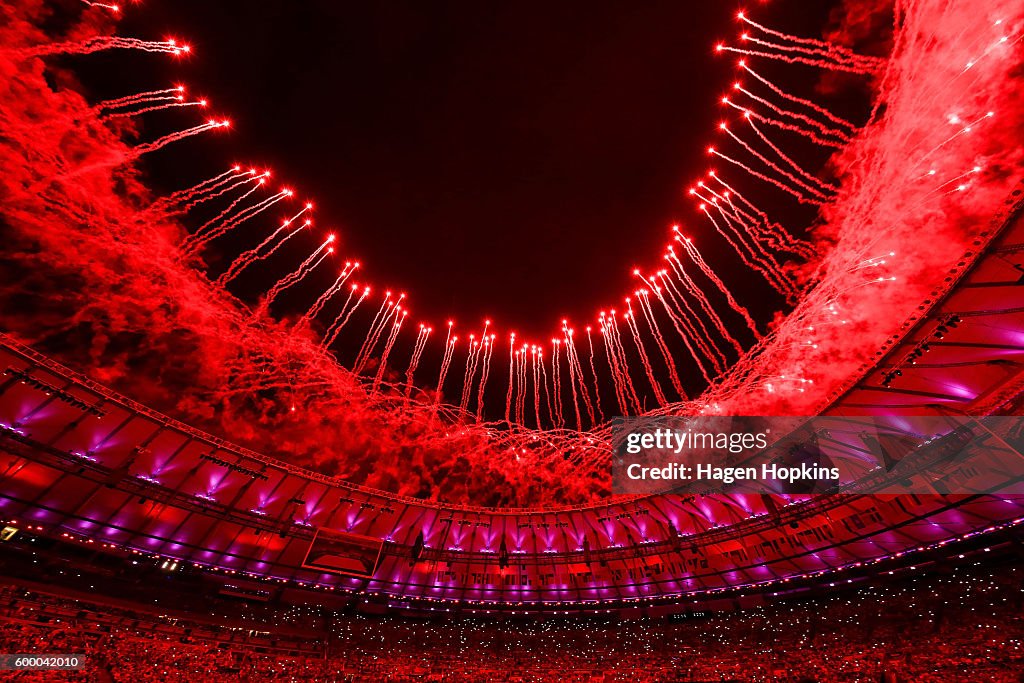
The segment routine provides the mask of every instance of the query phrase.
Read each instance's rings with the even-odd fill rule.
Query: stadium
[[[0,670],[13,681],[702,681],[1024,681],[1024,160],[1024,7],[1012,0],[842,0],[804,13],[793,0],[699,12],[685,35],[706,37],[693,53],[713,97],[683,117],[688,156],[661,169],[679,206],[616,231],[656,235],[634,258],[604,224],[581,220],[580,265],[553,260],[567,280],[524,284],[528,269],[511,243],[452,246],[419,201],[466,208],[436,189],[453,183],[446,160],[419,171],[420,190],[356,162],[403,126],[433,128],[452,111],[412,101],[403,124],[369,108],[351,166],[323,179],[297,176],[325,142],[280,174],[229,141],[248,116],[285,129],[284,109],[304,118],[319,106],[283,96],[277,112],[230,111],[176,79],[216,71],[203,50],[242,53],[252,27],[288,21],[258,3],[239,21],[235,9],[149,2],[118,5],[79,0],[17,0],[0,8],[0,219],[5,238],[0,275]],[[692,2],[617,7],[580,20],[581,8],[503,10],[494,25],[513,34],[547,20],[554,43],[593,42],[587,30],[620,30],[640,46]],[[417,44],[404,58],[432,64],[432,51],[457,53],[459,65],[492,58],[456,41],[423,48],[416,28],[442,21],[407,7],[415,21],[384,13],[385,33]],[[353,34],[371,31],[375,12],[312,2],[296,19],[311,44],[329,17],[351,20]],[[730,437],[692,471],[732,473],[697,485],[642,434],[668,440],[672,457],[695,451],[699,435]],[[473,284],[453,298],[440,283],[462,270],[526,302],[484,309]],[[374,99],[385,62],[357,62],[362,87],[343,80],[328,97]],[[489,46],[503,44],[467,3],[437,11],[454,35],[472,24]],[[514,53],[506,80],[459,70],[510,91],[540,78]],[[160,32],[182,15],[225,43],[217,48]],[[597,90],[644,80],[628,59],[618,70],[599,59]],[[579,191],[611,223],[625,198],[596,191],[588,178]],[[261,109],[260,95],[243,92],[276,74],[237,76],[235,103]],[[391,254],[415,263],[407,277],[360,253]],[[587,281],[581,269],[601,251],[617,270]],[[320,83],[333,78],[328,64],[309,56],[301,69]],[[350,178],[359,188],[307,199],[304,180],[326,193]],[[260,153],[286,158],[290,148],[272,139]],[[303,59],[284,38],[276,62]],[[638,99],[626,98],[626,118],[646,118]],[[541,28],[530,50],[550,59]],[[557,290],[589,295],[574,309]],[[497,216],[488,231],[514,241]],[[351,199],[348,217],[322,215]],[[460,88],[442,59],[445,87]],[[627,140],[628,153],[657,154]],[[343,116],[326,130],[357,125]]]

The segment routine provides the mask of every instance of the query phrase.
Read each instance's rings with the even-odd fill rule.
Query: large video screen
[[[383,542],[379,539],[323,528],[316,532],[303,563],[303,567],[334,573],[367,578],[372,576],[382,551]]]

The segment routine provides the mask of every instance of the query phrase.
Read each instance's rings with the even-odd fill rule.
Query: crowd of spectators
[[[87,655],[86,670],[74,673],[21,672],[11,675],[18,681],[90,681],[140,683],[151,681],[349,681],[353,683],[424,681],[535,683],[725,681],[933,683],[953,681],[1024,682],[1023,569],[972,567],[894,584],[877,583],[824,598],[779,601],[762,607],[673,622],[664,618],[491,620],[460,618],[426,620],[337,614],[328,619],[320,638],[301,640],[265,631],[191,622],[142,608],[138,611],[7,586],[0,589],[0,653],[74,653]]]

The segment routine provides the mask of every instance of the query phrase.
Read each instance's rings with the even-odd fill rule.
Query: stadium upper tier
[[[1024,497],[1005,493],[1020,477],[1008,471],[1004,488],[968,495],[873,496],[838,493],[810,496],[713,495],[618,498],[570,508],[496,509],[446,505],[360,487],[250,451],[194,429],[110,391],[5,337],[0,345],[0,443],[6,453],[0,486],[0,512],[12,525],[31,526],[33,532],[94,545],[112,553],[144,553],[255,578],[293,582],[325,590],[358,591],[378,596],[382,601],[427,600],[505,608],[579,606],[595,608],[634,601],[717,595],[725,591],[770,589],[780,583],[861,566],[1021,522],[1024,517]],[[831,404],[824,416],[903,415],[990,415],[1019,413],[1024,381],[1024,225],[1017,191],[984,239],[936,279],[940,286],[862,372]],[[302,567],[315,532],[323,527],[382,540],[383,551],[371,579],[353,578]],[[1013,450],[1005,441],[993,441],[981,447]],[[849,457],[839,443],[830,457]]]

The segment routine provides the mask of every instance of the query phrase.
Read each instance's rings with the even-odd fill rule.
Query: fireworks
[[[309,255],[296,269],[279,280],[275,284],[267,293],[260,306],[260,311],[266,311],[278,296],[288,289],[298,284],[319,266],[328,255],[333,253],[335,249],[331,246],[335,239],[334,235],[331,235]]]
[[[407,386],[411,388],[413,385],[414,375],[433,329],[425,324],[421,324],[416,339],[408,367],[405,374],[405,381]]]
[[[716,47],[717,52],[731,52],[794,64],[802,64],[830,70],[847,72],[864,75],[870,75],[880,70],[885,65],[885,59],[859,55],[847,49],[825,41],[791,35],[765,27],[755,22],[741,12],[738,18],[760,32],[776,40],[761,38],[754,32],[745,32],[740,35],[740,41],[745,45],[755,45],[755,49],[740,48],[719,43]]]
[[[178,191],[157,200],[150,208],[151,213],[185,212],[235,189],[243,184],[257,179],[255,170],[242,171],[240,166],[235,166],[231,169],[183,190]]]
[[[235,200],[227,209],[212,220],[202,226],[182,244],[181,249],[186,254],[197,253],[212,241],[255,217],[270,208],[275,204],[293,195],[292,191],[288,189],[283,189],[279,192],[231,214],[234,208],[263,186],[264,180],[260,179],[257,185]]]
[[[101,263],[113,254],[138,281],[173,321],[169,326],[219,350],[196,359],[226,413],[238,410],[236,396],[257,397],[268,405],[298,397],[324,415],[348,414],[409,436],[411,445],[452,458],[471,452],[474,462],[491,457],[494,469],[534,467],[538,462],[570,462],[583,474],[595,473],[608,458],[608,414],[756,411],[769,386],[774,409],[805,411],[849,374],[900,317],[930,290],[930,272],[953,256],[1000,198],[1021,159],[1013,131],[1021,113],[1010,103],[1013,69],[1019,65],[1020,9],[1001,1],[998,21],[927,1],[901,6],[893,58],[866,56],[828,41],[789,35],[739,16],[745,34],[716,52],[739,56],[736,81],[723,101],[724,120],[708,152],[721,167],[703,175],[687,192],[696,205],[694,224],[675,229],[654,267],[637,268],[624,308],[564,318],[548,344],[502,331],[487,320],[461,330],[451,321],[442,340],[428,322],[408,326],[407,296],[351,281],[360,265],[352,261],[327,273],[334,244],[312,230],[311,205],[295,206],[292,190],[269,191],[269,172],[237,165],[131,211],[116,195],[104,199],[117,210],[91,211],[112,170],[185,138],[230,126],[216,117],[133,147],[115,139],[111,119],[167,110],[186,118],[204,105],[177,85],[79,106],[76,115],[96,126],[90,130],[62,120],[62,136],[95,139],[100,152],[68,160],[57,141],[40,136],[23,158],[55,160],[51,173],[33,174],[11,202],[13,222],[66,262]],[[765,60],[788,67],[845,73],[878,84],[872,116],[850,122],[806,94],[778,86],[760,66]],[[12,40],[0,58],[18,66],[51,55],[125,48],[183,57],[189,48],[180,42],[94,36],[77,41],[24,45]],[[755,273],[794,308],[771,325],[753,318],[733,286]],[[217,239],[242,227],[261,236],[239,253],[220,253],[228,267],[217,277],[192,272],[212,250],[232,241]],[[814,234],[782,222],[775,208],[783,202],[821,210]],[[265,292],[251,311],[224,290],[245,272]],[[720,261],[710,243],[728,245],[746,269],[738,273]],[[269,259],[288,243],[308,255],[296,265]],[[31,141],[31,116],[11,114],[13,98],[7,97],[4,115],[23,124],[17,135]],[[823,172],[813,156],[791,148],[795,140],[832,160]],[[170,225],[187,236],[175,247],[156,226]],[[277,325],[295,299],[314,303],[290,314],[295,324]],[[77,241],[51,235],[47,222],[75,231]],[[488,423],[489,403],[502,406],[503,424]],[[936,254],[918,253],[923,234]],[[25,165],[16,147],[7,166]],[[856,325],[856,341],[837,331]],[[100,279],[107,270],[99,266],[86,277]],[[334,348],[343,331],[352,337]],[[416,391],[417,379],[433,390]],[[71,249],[93,249],[85,258]]]
[[[231,123],[227,120],[220,120],[210,119],[205,122],[184,130],[168,134],[152,142],[138,145],[132,149],[128,159],[132,160],[136,159],[144,154],[150,153],[160,149],[174,142],[180,141],[192,136],[211,130],[228,128]]]
[[[325,349],[333,345],[342,330],[349,321],[356,310],[363,301],[370,293],[371,289],[368,287],[364,287],[361,294],[356,300],[354,304],[349,309],[349,304],[353,296],[358,289],[357,285],[352,285],[350,294],[334,321],[327,330],[324,336],[321,348]]]
[[[173,39],[162,41],[149,41],[132,38],[111,36],[96,36],[85,40],[45,44],[12,50],[16,57],[22,60],[38,57],[63,54],[70,55],[84,55],[107,50],[123,49],[155,53],[163,53],[179,56],[191,53],[191,47],[186,44],[182,44]]]
[[[314,303],[300,319],[299,324],[307,324],[321,312],[326,305],[341,289],[359,267],[359,263],[346,262],[338,277],[331,286],[320,295]]]
[[[259,261],[270,257],[290,239],[298,234],[302,229],[311,226],[312,221],[307,219],[289,232],[281,239],[275,243],[279,235],[289,229],[295,221],[312,208],[312,204],[308,204],[296,214],[283,222],[281,226],[274,231],[255,247],[243,253],[231,263],[227,271],[217,279],[216,284],[221,287],[225,286],[238,276],[248,267]]]

